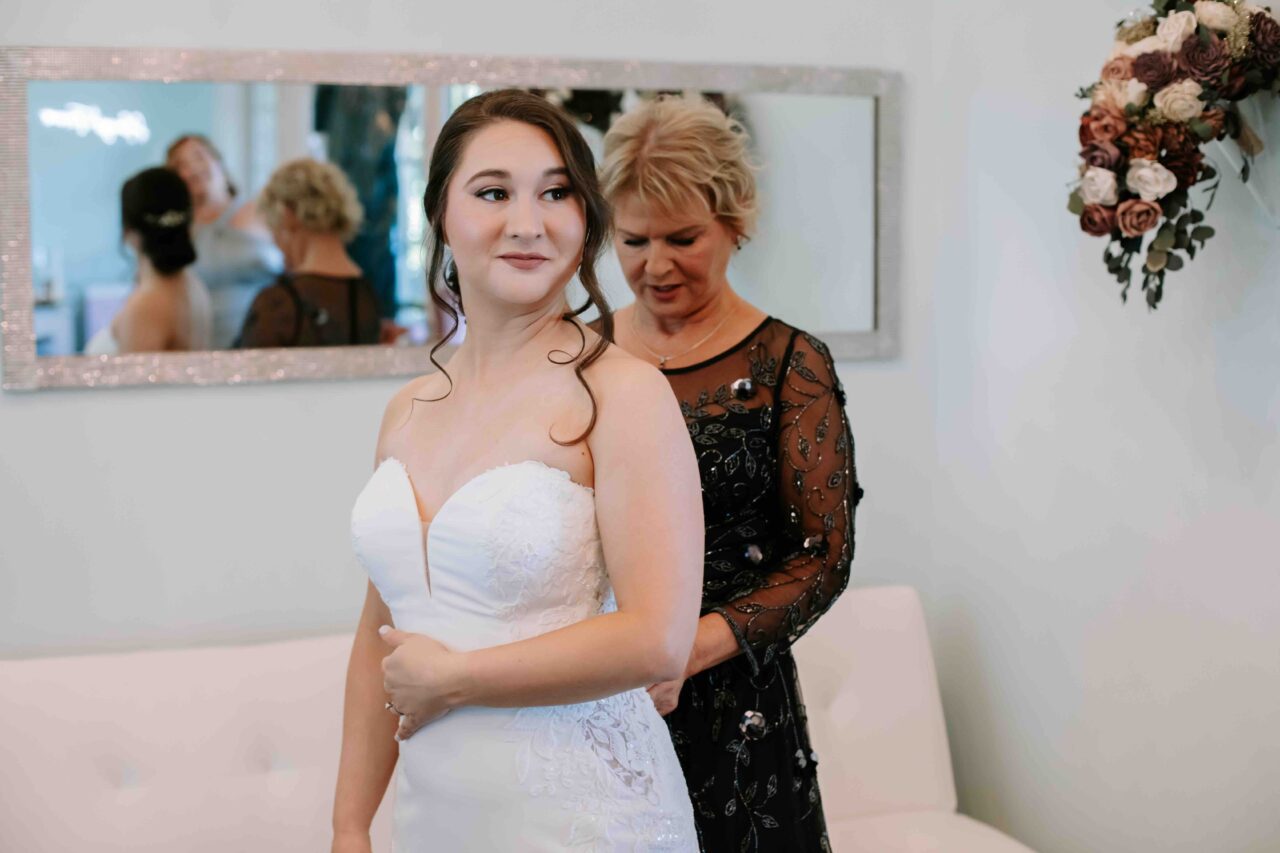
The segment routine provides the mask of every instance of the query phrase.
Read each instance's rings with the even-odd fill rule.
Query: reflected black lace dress
[[[818,339],[770,317],[738,345],[701,364],[664,371],[678,397],[699,461],[707,526],[702,614],[720,613],[735,633],[743,653],[685,681],[676,710],[666,717],[691,795],[702,849],[708,853],[829,851],[816,772],[817,755],[810,744],[791,646],[832,604],[847,585],[853,553],[855,509],[862,495],[856,476],[853,441],[844,410],[845,397],[827,348]]]
[[[381,322],[374,290],[363,277],[346,277],[307,273],[284,273],[272,284],[262,289],[253,300],[236,343],[237,348],[316,347],[378,344]]]

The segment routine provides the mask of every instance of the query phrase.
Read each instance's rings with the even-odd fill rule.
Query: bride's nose
[[[507,232],[510,237],[519,240],[534,240],[544,235],[544,226],[542,214],[535,198],[517,198],[508,208],[508,215]]]

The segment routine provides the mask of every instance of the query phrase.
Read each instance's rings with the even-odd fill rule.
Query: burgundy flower
[[[1199,181],[1204,159],[1203,153],[1197,148],[1185,148],[1180,150],[1174,150],[1167,153],[1160,160],[1161,164],[1177,178],[1179,190],[1189,188]]]
[[[1102,141],[1090,143],[1082,150],[1080,155],[1088,165],[1106,169],[1116,171],[1123,160],[1123,155],[1119,148],[1113,142]]]
[[[1101,205],[1087,205],[1084,209],[1080,218],[1081,229],[1089,235],[1101,237],[1110,235],[1116,225],[1116,208]]]
[[[1190,77],[1205,86],[1217,87],[1223,75],[1231,67],[1231,57],[1224,40],[1211,33],[1206,40],[1196,37],[1186,38],[1178,57],[1178,61]]]
[[[1264,13],[1255,13],[1249,18],[1250,28],[1250,38],[1256,58],[1266,66],[1280,65],[1280,24],[1275,19]]]
[[[1178,62],[1173,55],[1163,50],[1159,50],[1140,55],[1134,60],[1133,69],[1133,76],[1146,85],[1153,94],[1175,80],[1180,76],[1180,70]]]
[[[1124,237],[1137,237],[1154,228],[1158,223],[1163,214],[1161,207],[1155,202],[1150,202],[1135,198],[1120,203],[1116,212],[1116,223]]]

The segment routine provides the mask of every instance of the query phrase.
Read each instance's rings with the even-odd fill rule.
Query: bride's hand
[[[677,707],[680,693],[685,680],[681,678],[676,680],[658,683],[648,687],[647,691],[660,715],[665,716],[672,712]]]
[[[422,727],[440,718],[451,709],[450,698],[454,693],[459,667],[459,656],[441,643],[425,635],[406,632],[383,626],[379,632],[384,640],[394,650],[383,659],[384,688],[395,711],[402,715],[396,737],[402,742]]]

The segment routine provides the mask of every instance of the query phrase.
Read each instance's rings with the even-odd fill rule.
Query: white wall
[[[229,2],[197,6],[136,0],[108,4],[52,0],[5,5],[0,30],[7,44],[92,44],[458,52],[877,66],[903,70],[907,87],[903,358],[844,367],[867,499],[859,519],[858,582],[908,582],[923,590],[932,622],[963,807],[1048,853],[1270,851],[1280,845],[1280,571],[1280,440],[1280,249],[1239,187],[1227,180],[1214,212],[1220,235],[1191,270],[1174,277],[1160,312],[1121,306],[1098,263],[1102,245],[1079,236],[1063,207],[1075,161],[1076,88],[1094,77],[1123,2],[857,4],[664,1],[608,5],[582,0],[511,3],[498,21],[489,4]],[[394,382],[0,396],[0,653],[144,640],[188,641],[350,624],[361,584],[346,542],[346,512],[368,469],[379,410]]]

